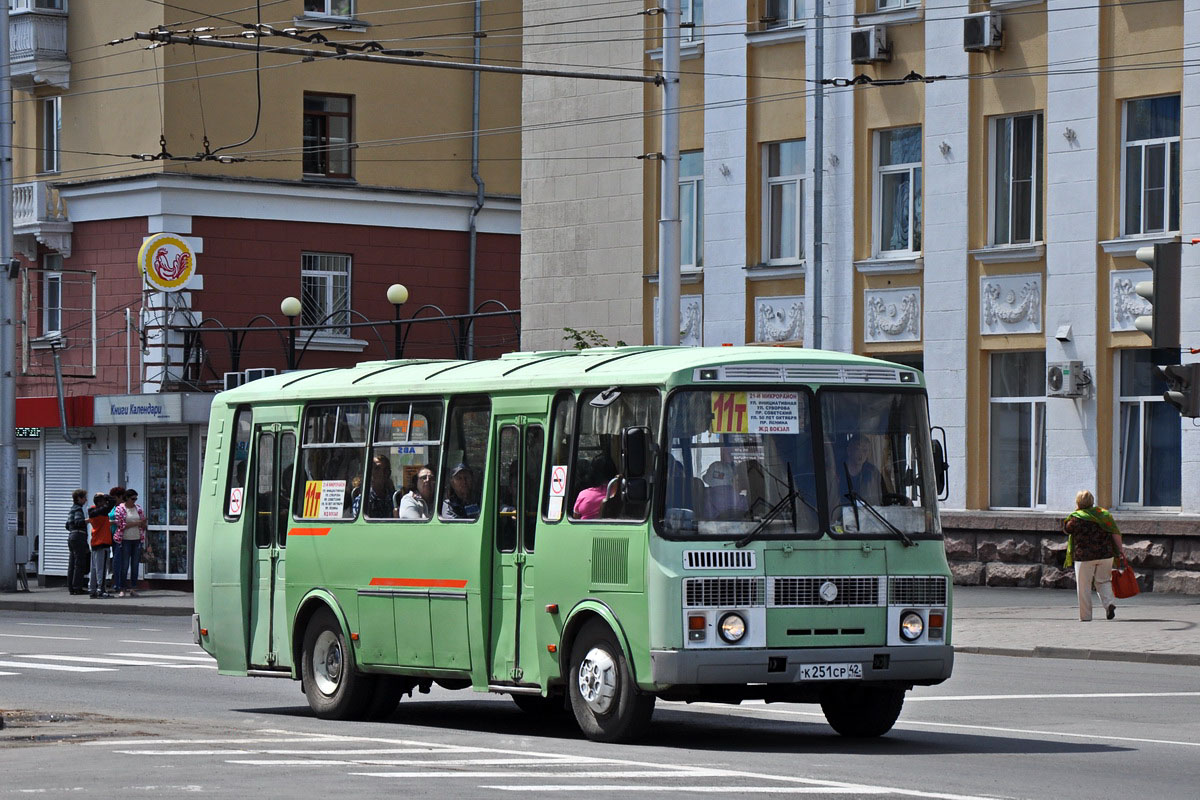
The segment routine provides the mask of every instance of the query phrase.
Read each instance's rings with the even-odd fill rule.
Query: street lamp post
[[[400,324],[401,307],[407,300],[409,296],[408,289],[402,284],[396,283],[389,286],[386,293],[388,301],[393,304],[395,312],[393,359],[399,359],[402,351],[402,342]]]
[[[287,353],[287,368],[290,372],[295,369],[295,343],[296,335],[295,318],[301,314],[302,308],[301,300],[293,296],[287,296],[280,302],[280,309],[284,316],[288,318],[289,324],[289,337]]]

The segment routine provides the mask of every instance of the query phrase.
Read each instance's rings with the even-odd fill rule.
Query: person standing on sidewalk
[[[113,542],[111,524],[108,514],[112,511],[115,501],[108,495],[98,492],[93,499],[93,504],[86,513],[92,528],[91,543],[91,567],[88,589],[90,599],[111,598],[104,586],[109,556]]]
[[[141,552],[146,526],[146,518],[142,507],[136,503],[139,494],[133,489],[126,489],[124,496],[124,502],[116,507],[114,514],[115,525],[113,537],[115,547],[120,548],[122,560],[116,567],[114,582],[118,597],[137,596],[136,591]]]
[[[67,582],[70,595],[85,594],[85,583],[87,579],[89,560],[89,552],[87,532],[87,521],[84,512],[84,504],[87,498],[87,490],[79,488],[72,493],[73,504],[69,512],[67,521],[69,557]]]
[[[1115,617],[1116,606],[1111,584],[1112,561],[1114,557],[1124,557],[1122,536],[1110,512],[1095,505],[1091,491],[1083,490],[1076,495],[1077,509],[1063,521],[1063,529],[1068,538],[1065,568],[1074,564],[1080,621],[1091,621],[1093,606],[1092,598],[1093,588],[1100,598],[1109,620]]]

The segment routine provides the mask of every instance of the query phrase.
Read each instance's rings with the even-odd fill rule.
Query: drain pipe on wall
[[[476,304],[477,238],[477,217],[484,205],[485,185],[479,173],[480,107],[480,71],[474,71],[472,77],[473,84],[472,107],[472,143],[471,176],[476,185],[476,202],[470,212],[468,221],[469,239],[468,312],[473,314]],[[482,0],[474,0],[474,29],[473,60],[476,65],[481,63],[482,11]],[[466,358],[474,358],[474,328],[472,323],[466,344]]]
[[[53,357],[58,409],[60,420],[61,435],[68,444],[77,445],[81,442],[69,433],[66,420],[64,390],[61,367],[61,359],[58,347],[52,344],[51,348]]]

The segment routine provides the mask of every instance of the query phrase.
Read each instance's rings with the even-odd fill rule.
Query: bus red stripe
[[[331,529],[327,527],[325,528],[294,528],[289,530],[289,536],[324,536],[330,533]]]
[[[430,588],[465,588],[468,582],[467,580],[447,579],[388,578],[384,577],[375,577],[370,580],[370,586],[384,586]]]

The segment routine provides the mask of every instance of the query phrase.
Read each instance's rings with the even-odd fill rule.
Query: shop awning
[[[15,427],[44,428],[60,427],[61,422],[59,416],[58,399],[55,395],[46,397],[20,397],[16,399]],[[67,427],[92,427],[94,418],[94,396],[67,396],[64,400]]]

